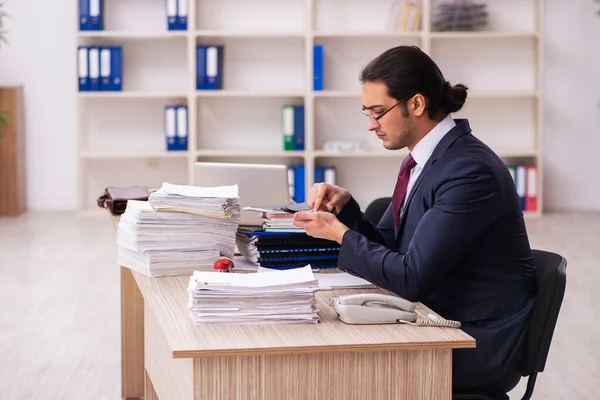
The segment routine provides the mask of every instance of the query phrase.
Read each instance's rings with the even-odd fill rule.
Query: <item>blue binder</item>
[[[90,15],[89,22],[89,29],[94,31],[98,31],[103,30],[103,0],[89,0],[89,11]]]
[[[206,65],[206,47],[208,46],[202,45],[197,45],[196,52],[196,65],[197,83],[196,81],[197,90],[203,90],[207,88]]]
[[[324,68],[323,64],[324,62],[323,49],[323,45],[315,44],[313,50],[313,91],[323,91],[323,78]]]
[[[90,91],[89,73],[89,65],[88,46],[78,46],[78,83],[79,91]]]
[[[102,47],[99,49],[100,53],[100,85],[99,90],[104,91],[111,91],[111,71],[112,67],[111,62],[111,47]]]
[[[168,30],[172,31],[173,30],[178,30],[178,26],[177,5],[178,0],[166,0],[166,6],[167,26]]]
[[[88,57],[89,79],[89,91],[100,91],[100,48],[96,46],[89,46],[88,49]]]
[[[223,45],[208,45],[206,48],[206,63],[205,70],[207,79],[206,80],[206,89],[211,90],[217,90],[222,89],[223,83]]]
[[[294,179],[295,185],[294,194],[295,192],[294,200],[296,203],[300,203],[305,202],[305,169],[304,165],[295,166],[294,173]]]
[[[109,86],[109,90],[114,91],[122,91],[123,77],[122,46],[113,46],[110,48],[111,54],[111,82]]]
[[[187,106],[176,106],[176,150],[183,151],[188,150],[188,112]]]
[[[314,176],[314,183],[320,183],[325,182],[325,169],[326,167],[321,166],[317,166],[315,167]]]
[[[177,137],[176,139],[177,126],[176,119],[177,121],[176,112],[176,106],[165,106],[164,126],[166,145],[167,151],[173,151],[177,150]]]
[[[305,150],[305,110],[303,105],[294,105],[294,134],[295,150]]]
[[[78,5],[79,11],[80,31],[86,31],[90,30],[89,20],[90,16],[90,0],[79,0]]]
[[[177,0],[177,29],[180,30],[187,30],[188,28],[188,0]]]

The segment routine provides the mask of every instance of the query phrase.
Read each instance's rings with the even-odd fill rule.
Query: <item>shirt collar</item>
[[[457,125],[449,113],[441,122],[440,122],[427,134],[421,139],[413,149],[411,154],[416,163],[422,168],[424,167],[436,147],[445,134]]]

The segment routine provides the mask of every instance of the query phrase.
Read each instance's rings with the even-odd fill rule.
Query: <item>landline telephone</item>
[[[338,315],[339,319],[348,324],[382,324],[405,323],[420,326],[430,326],[460,328],[460,322],[443,319],[432,314],[427,315],[427,319],[419,318],[416,309],[416,304],[400,297],[375,293],[365,293],[363,294],[356,294],[339,296],[331,298],[331,305]]]

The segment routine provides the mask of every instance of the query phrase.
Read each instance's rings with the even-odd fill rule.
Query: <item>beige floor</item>
[[[51,399],[96,400],[120,398],[119,274],[115,261],[114,229],[108,218],[77,218],[68,213],[30,213],[18,218],[0,220],[0,400]],[[594,309],[600,302],[600,290],[596,287],[600,281],[600,214],[551,214],[539,220],[527,221],[533,247],[551,250],[563,254],[569,261],[567,292],[545,372],[538,379],[534,399],[600,399],[600,344],[599,340],[600,314]],[[519,385],[510,398],[519,399],[525,385]]]

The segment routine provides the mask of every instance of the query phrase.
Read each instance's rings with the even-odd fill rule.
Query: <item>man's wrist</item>
[[[337,242],[340,244],[342,243],[343,238],[344,234],[350,229],[348,227],[342,224],[341,225],[339,229],[337,229],[335,240]]]

